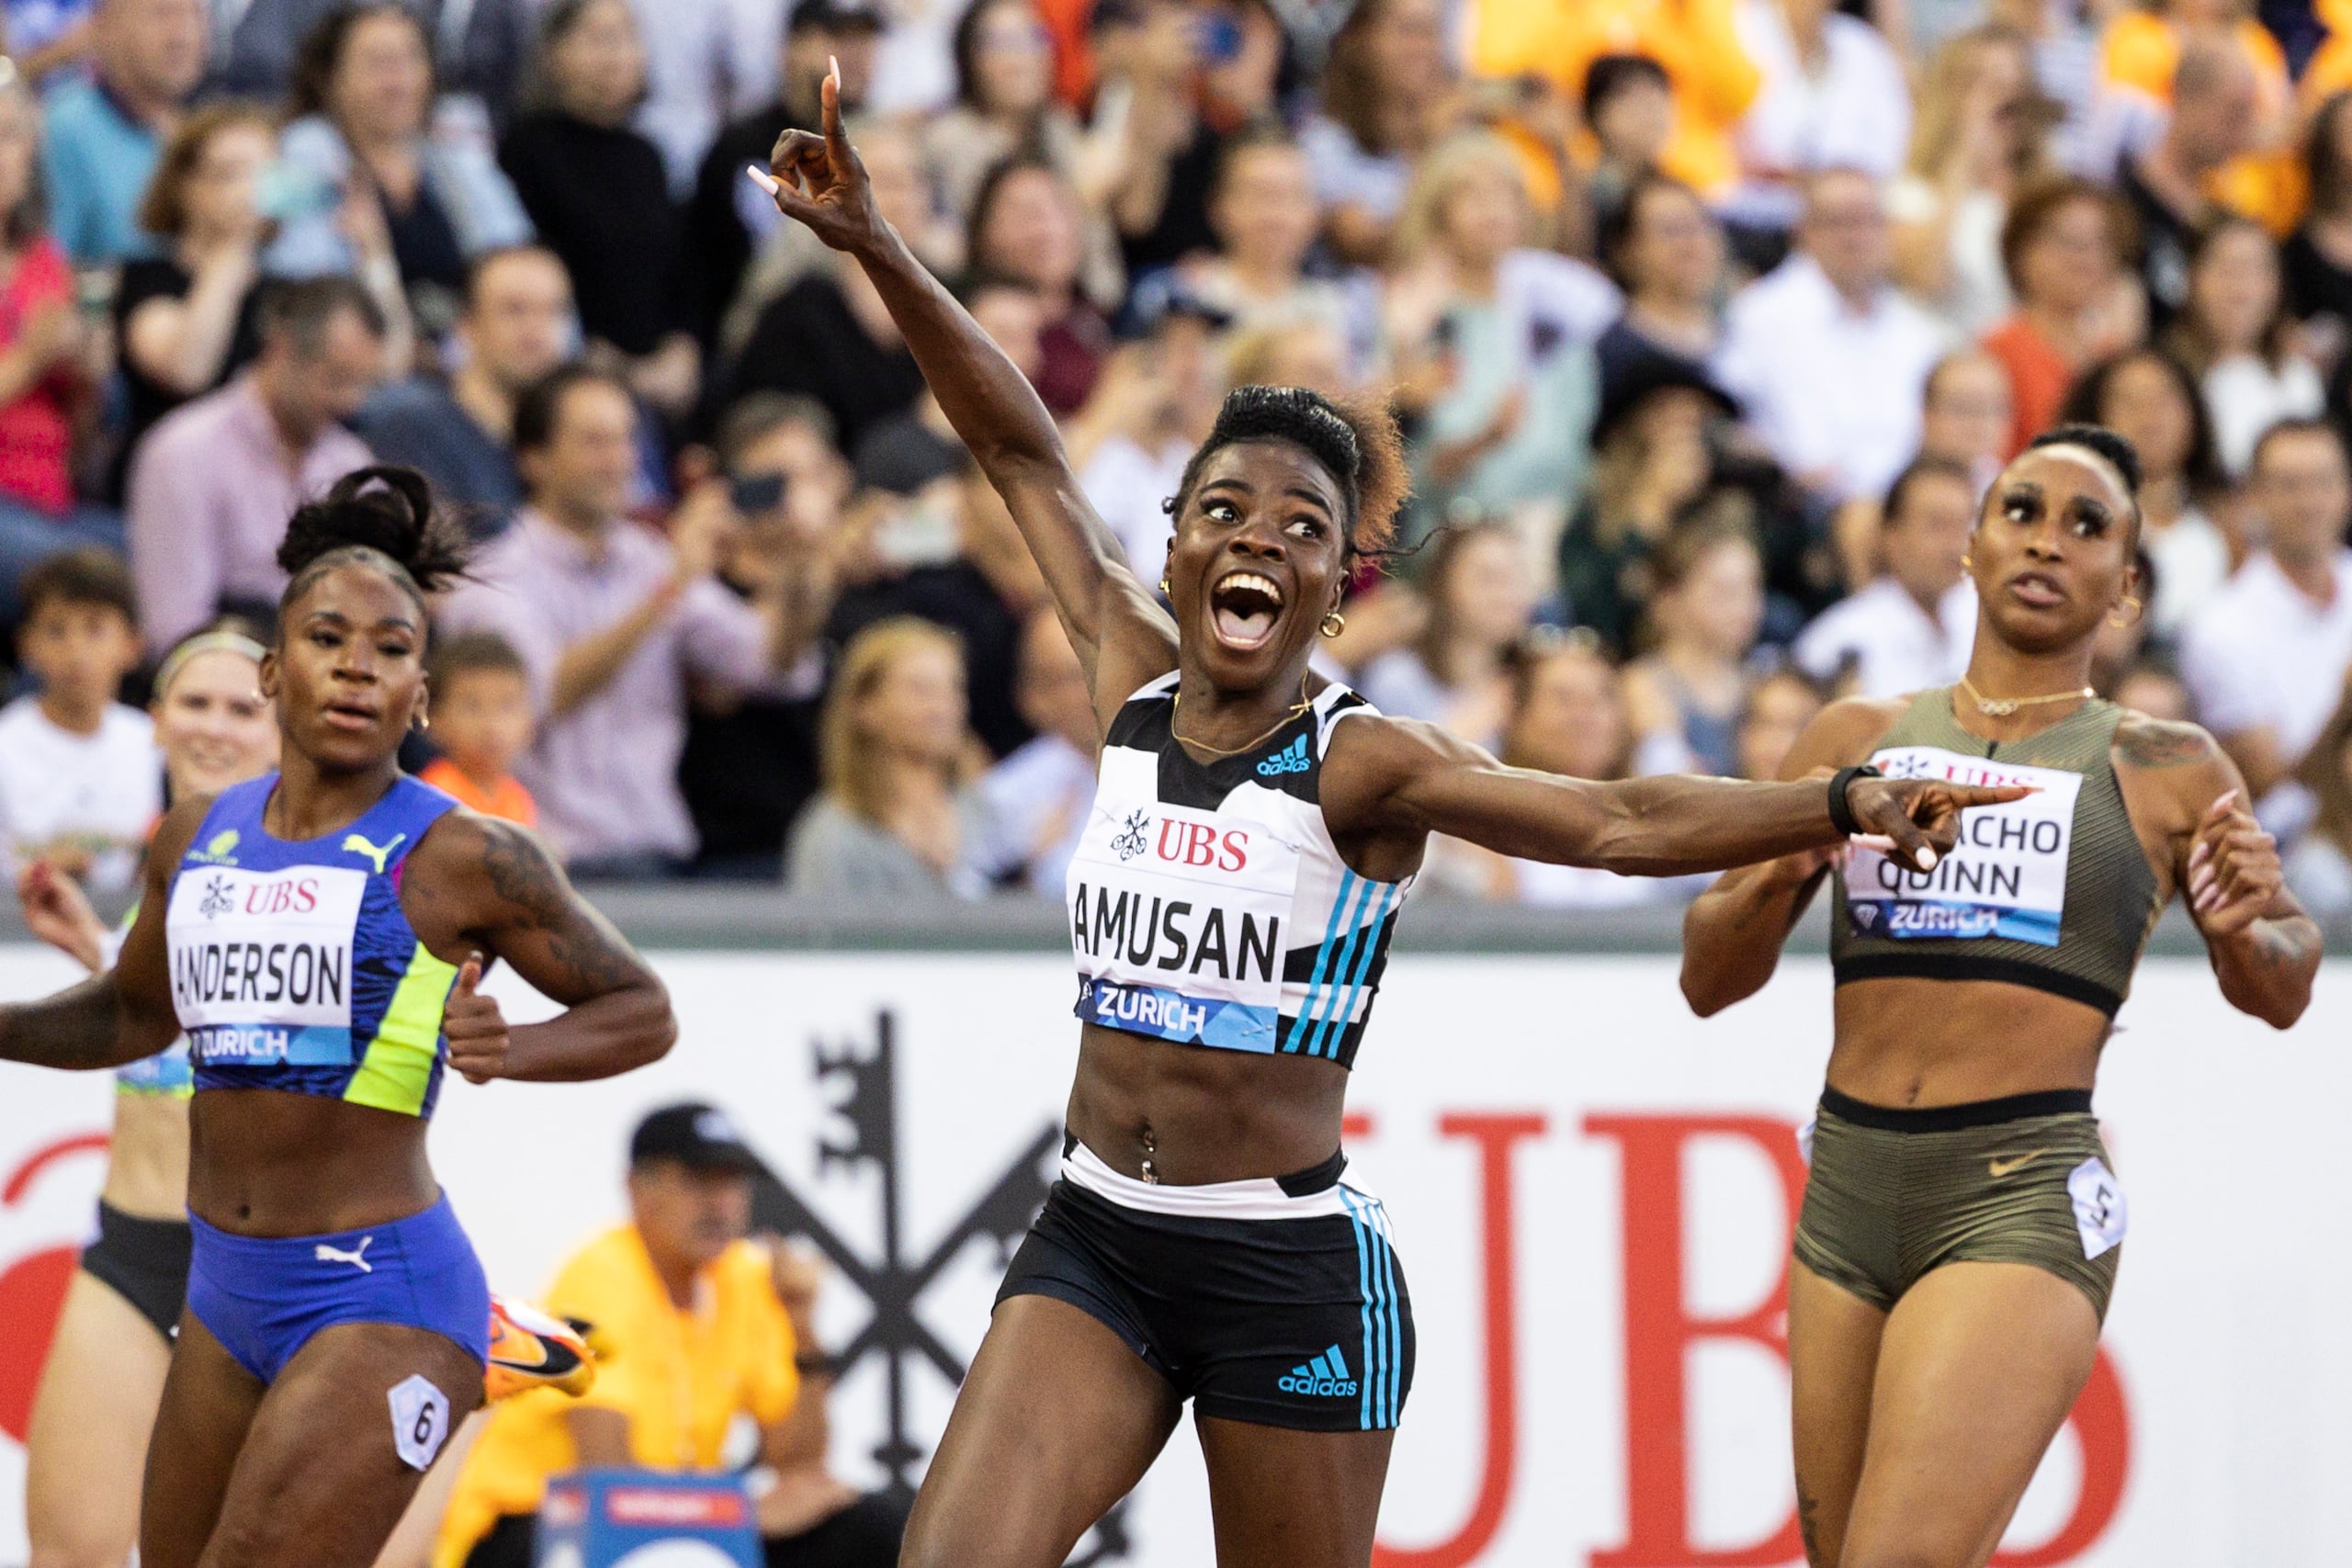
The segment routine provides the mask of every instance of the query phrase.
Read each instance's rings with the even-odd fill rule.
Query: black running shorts
[[[191,1258],[191,1228],[185,1220],[142,1218],[126,1213],[101,1201],[98,1206],[99,1234],[80,1255],[80,1269],[111,1288],[140,1313],[168,1342],[174,1337],[185,1300]]]
[[[1035,1224],[1008,1269],[996,1300],[1043,1294],[1076,1306],[1113,1330],[1202,1415],[1297,1430],[1348,1431],[1394,1428],[1411,1385],[1415,1344],[1409,1300],[1381,1203],[1338,1180],[1341,1156],[1296,1177],[1195,1188],[1151,1186],[1117,1175],[1080,1145],[1072,1149]]]

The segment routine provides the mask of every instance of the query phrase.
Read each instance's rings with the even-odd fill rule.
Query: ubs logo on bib
[[[1128,815],[1122,830],[1112,839],[1111,847],[1122,862],[1131,861],[1144,852],[1148,843],[1147,830],[1149,823],[1148,812],[1139,809]]]
[[[228,888],[224,878],[215,875],[206,883],[198,907],[198,914],[208,921],[234,908],[234,900]]]

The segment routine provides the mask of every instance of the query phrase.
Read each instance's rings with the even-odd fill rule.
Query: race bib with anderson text
[[[337,1066],[350,1063],[354,935],[368,878],[358,869],[305,865],[272,872],[191,865],[175,881],[166,919],[173,1000],[194,1057],[209,1066],[269,1065]]]
[[[1845,868],[1849,919],[1857,934],[1897,940],[2002,938],[2046,947],[2058,946],[2063,920],[2072,830],[2083,774],[1968,756],[1929,746],[1884,749],[1871,759],[1890,778],[1937,778],[1967,784],[2034,786],[2038,793],[2014,803],[1969,810],[1962,816],[1956,848],[1927,874],[1910,872],[1874,849],[1855,845],[1849,850]]]

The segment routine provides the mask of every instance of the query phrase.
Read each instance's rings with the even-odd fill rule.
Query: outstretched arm
[[[464,944],[469,950],[443,1014],[451,1066],[474,1083],[500,1077],[537,1081],[579,1081],[616,1076],[661,1058],[675,1040],[676,1025],[665,987],[610,922],[579,896],[535,835],[517,825],[469,813],[452,813],[435,825],[413,858],[430,859],[406,877],[403,897],[420,905],[412,919],[431,946]],[[507,961],[520,976],[567,1010],[544,1022],[508,1026],[495,1000],[476,992],[486,954]]]
[[[1834,844],[1729,871],[1691,905],[1685,917],[1680,985],[1687,1000],[1698,1016],[1708,1017],[1758,992],[1772,978],[1784,942],[1843,850]],[[1867,759],[1895,716],[1895,704],[1850,701],[1836,704],[1816,716],[1792,746],[1783,764],[1783,779],[1829,778],[1837,769]]]
[[[1102,655],[1159,662],[1110,697],[1114,702],[1173,663],[1174,626],[1128,569],[1122,545],[1081,492],[1052,418],[1025,378],[921,263],[875,207],[865,170],[841,128],[837,73],[821,86],[823,134],[790,130],[776,143],[769,172],[750,171],[784,214],[807,225],[825,244],[854,256],[875,285],[946,417],[1004,501],[1046,579],[1066,628],[1100,693],[1131,671],[1096,672]]]
[[[1846,836],[1832,819],[1829,787],[1821,782],[1762,784],[1679,775],[1599,783],[1505,766],[1479,749],[1419,721],[1367,718],[1348,721],[1336,732],[1324,784],[1326,816],[1336,836],[1448,834],[1516,858],[1604,868],[1626,874],[1666,876],[1724,869],[1838,844]],[[1912,869],[1928,869],[1954,843],[1962,810],[2020,797],[2029,791],[1875,778],[1856,780],[1849,786],[1847,806],[1862,830],[1889,840],[1891,854]]]
[[[149,1057],[169,1046],[180,1031],[170,994],[164,928],[171,874],[184,855],[211,801],[208,797],[182,802],[160,824],[150,849],[139,913],[113,968],[39,1002],[0,1007],[0,1058],[71,1070],[112,1068]]]

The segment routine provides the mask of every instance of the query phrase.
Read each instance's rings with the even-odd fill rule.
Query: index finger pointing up
[[[842,126],[840,107],[841,77],[837,58],[829,55],[829,72],[820,87],[821,126],[829,149],[838,156],[846,152],[846,146]]]

